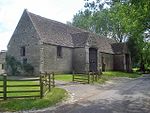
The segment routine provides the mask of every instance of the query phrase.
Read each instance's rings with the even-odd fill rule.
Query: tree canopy
[[[150,1],[148,0],[85,0],[85,10],[80,11],[75,15],[74,16],[72,24],[77,27],[83,28],[90,31],[94,32],[98,34],[103,35],[106,37],[115,39],[118,42],[126,42],[128,43],[132,58],[133,64],[140,67],[142,71],[145,71],[145,67],[146,68],[150,67],[150,16],[150,12],[149,14],[150,8]]]

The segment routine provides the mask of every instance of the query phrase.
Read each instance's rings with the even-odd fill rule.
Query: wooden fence
[[[3,75],[3,77],[0,81],[3,83],[1,84],[0,85],[0,89],[3,89],[1,90],[0,91],[0,95],[3,95],[1,96],[0,97],[0,99],[6,100],[10,98],[38,98],[36,97],[43,98],[46,94],[47,92],[51,91],[51,87],[52,89],[55,85],[54,73],[46,73],[44,74],[40,74],[40,77],[35,79],[25,79],[17,80],[7,79],[7,76],[5,75]],[[26,82],[32,82],[36,84],[23,84]],[[27,93],[27,95],[24,95],[22,94]],[[11,90],[14,89],[13,88],[18,90]],[[9,95],[13,94],[13,96],[11,96]],[[37,93],[38,94],[33,94],[33,93]],[[11,81],[11,85],[10,83]],[[32,91],[31,89],[32,87]]]
[[[72,75],[74,75],[72,77],[72,81],[77,82],[83,83],[86,84],[87,83],[88,84],[92,82],[93,84],[94,81],[98,81],[98,79],[99,79],[101,74],[97,72],[90,72],[83,74],[76,74],[74,71]]]
[[[51,88],[55,87],[55,80],[54,73],[42,73],[40,77],[40,96],[41,98],[45,96],[50,90],[51,92]]]

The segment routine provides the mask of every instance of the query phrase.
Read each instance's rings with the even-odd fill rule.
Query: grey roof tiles
[[[115,53],[122,52],[121,50],[124,48],[120,47],[120,43],[119,46],[117,42],[112,39],[109,39],[105,37],[100,36],[85,30],[71,26],[65,24],[49,19],[45,18],[27,11],[28,10],[25,10],[29,16],[35,27],[35,28],[39,34],[40,38],[41,41],[45,43],[56,45],[59,45],[69,47],[85,47],[85,46],[88,42],[90,46],[96,46],[102,52],[114,54]]]

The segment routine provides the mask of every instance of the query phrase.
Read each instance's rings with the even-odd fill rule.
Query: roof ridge
[[[69,25],[62,22],[51,19],[47,18],[37,14],[33,13],[29,11],[27,11],[28,13],[33,15],[36,16],[37,16],[41,18],[45,19],[49,21],[51,21],[58,24],[61,24],[67,27],[68,28],[73,28],[81,31],[82,32],[90,32],[87,30],[85,30],[81,28]]]

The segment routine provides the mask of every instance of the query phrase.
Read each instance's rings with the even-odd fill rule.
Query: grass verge
[[[59,102],[66,98],[67,97],[67,93],[64,89],[58,88],[53,88],[51,92],[50,92],[42,99],[13,99],[5,101],[1,100],[0,101],[0,112],[9,111],[15,111],[24,110],[35,109],[39,109],[47,107],[54,105]]]
[[[38,80],[37,82],[29,81],[9,81],[8,80],[7,85],[39,85],[39,84]],[[9,87],[8,86],[7,91],[21,91],[32,90],[30,91],[35,90],[40,90],[40,87],[36,87],[32,86],[34,87]],[[7,96],[27,96],[40,95],[40,92],[27,92],[21,93],[17,92],[19,93],[8,93]],[[0,85],[3,85],[3,81],[0,81]],[[0,87],[0,91],[4,90],[3,89],[3,87]],[[0,97],[3,96],[3,93],[0,93]]]
[[[72,74],[57,74],[59,75],[55,75],[55,80],[65,81],[68,82],[72,81]]]
[[[108,72],[103,72],[102,77],[101,75],[101,79],[99,79],[97,83],[103,84],[104,83],[112,78],[117,77],[125,77],[132,78],[136,78],[141,76],[141,74],[135,73],[131,73],[116,71],[106,71]],[[65,81],[70,82],[72,81],[72,74],[58,74],[60,75],[56,75],[55,78],[57,80]]]
[[[133,78],[137,78],[143,75],[141,74],[135,73],[131,73],[116,71],[106,71],[108,72],[103,72],[102,77],[101,75],[101,79],[98,80],[98,83],[102,84],[111,79],[115,77],[124,77]]]
[[[130,73],[117,71],[106,71],[108,72],[103,72],[103,76],[114,77],[125,77],[132,78],[136,78],[141,76],[141,74],[135,73]]]

